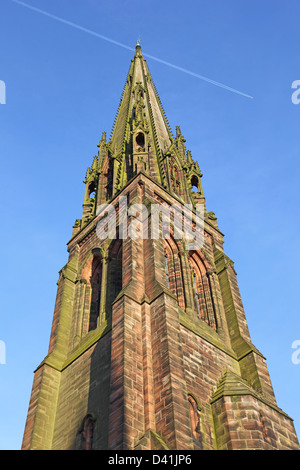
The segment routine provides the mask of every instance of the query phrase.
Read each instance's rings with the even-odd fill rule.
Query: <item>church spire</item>
[[[92,166],[87,171],[83,221],[88,222],[95,214],[98,205],[107,202],[119,192],[136,174],[143,172],[169,191],[186,203],[205,203],[201,185],[201,174],[198,164],[193,161],[190,151],[186,151],[185,140],[178,125],[176,129],[176,136],[173,135],[146,61],[143,56],[139,39],[136,44],[135,53],[131,63],[109,140],[107,141],[105,132],[98,145],[99,149],[97,166],[94,159]],[[91,201],[91,193],[94,199]]]
[[[148,67],[141,50],[140,41],[136,44],[135,54],[131,63],[110,139],[109,144],[112,158],[116,159],[115,168],[117,174],[114,191],[119,189],[139,171],[143,171],[155,179],[161,184],[165,183],[165,176],[162,163],[165,146],[169,147],[173,141],[173,137],[165,116]]]

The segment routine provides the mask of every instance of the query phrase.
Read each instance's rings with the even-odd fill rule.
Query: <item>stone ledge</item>
[[[221,398],[232,396],[233,397],[249,395],[253,396],[254,398],[268,406],[287,418],[292,421],[292,419],[281,409],[272,403],[267,400],[253,389],[245,380],[238,376],[234,373],[228,370],[229,371],[225,371],[220,381],[218,386],[214,392],[211,398],[210,403],[211,405]]]
[[[63,360],[56,355],[55,354],[55,350],[46,357],[36,369],[35,371],[42,367],[43,365],[47,365],[52,368],[57,370],[57,371],[61,372],[79,357],[83,354],[94,345],[97,341],[108,333],[111,329],[111,324],[106,322],[96,329],[91,331],[84,337],[76,348],[69,354],[67,359]]]
[[[149,442],[155,446],[151,445],[150,444],[151,450],[164,450],[168,451],[172,450],[170,446],[168,446],[162,437],[158,434],[150,429],[150,430],[146,431],[144,435],[140,438],[139,438],[137,443],[134,447],[135,451],[136,449],[145,447],[145,448],[149,449],[150,448],[146,446],[150,443]]]

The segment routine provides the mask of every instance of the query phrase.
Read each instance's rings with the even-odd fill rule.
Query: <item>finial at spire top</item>
[[[142,47],[140,46],[141,40],[141,39],[138,39],[136,43],[136,47]]]

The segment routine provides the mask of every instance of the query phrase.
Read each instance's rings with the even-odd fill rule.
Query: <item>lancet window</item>
[[[92,450],[93,441],[94,429],[94,420],[92,416],[88,414],[84,420],[81,435],[81,446],[82,450]]]
[[[213,287],[212,283],[211,274],[200,257],[199,253],[195,252],[190,252],[189,261],[191,269],[192,281],[194,292],[195,309],[197,313],[198,318],[206,322],[210,326],[216,330],[216,317],[214,304],[213,297]]]
[[[185,307],[185,302],[183,285],[182,272],[182,267],[177,245],[174,239],[171,237],[164,240],[165,271],[166,275],[166,280],[167,286],[173,294],[177,297],[178,304],[183,310]]]
[[[198,444],[202,444],[201,428],[199,427],[201,426],[200,419],[200,412],[198,408],[198,405],[195,399],[192,395],[188,395],[189,410],[191,426],[192,433],[193,437],[197,442]]]

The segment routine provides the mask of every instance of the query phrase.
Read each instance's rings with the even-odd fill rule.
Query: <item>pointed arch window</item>
[[[94,425],[95,421],[92,415],[87,415],[85,419],[84,420],[81,433],[81,446],[82,450],[92,450],[94,433]]]
[[[145,148],[145,137],[143,132],[138,132],[136,136],[136,144],[139,149],[144,150]]]
[[[191,427],[192,433],[194,439],[197,443],[202,445],[201,425],[200,418],[200,413],[197,402],[193,396],[189,394],[188,397],[189,410]]]
[[[97,325],[97,321],[100,313],[101,295],[102,273],[102,257],[98,255],[93,257],[92,268],[90,279],[90,302],[89,325],[89,330],[95,329]]]
[[[190,252],[189,261],[192,277],[194,293],[195,309],[197,313],[198,318],[204,321],[215,330],[217,329],[216,315],[214,302],[213,297],[213,288],[210,277],[211,273],[207,269],[198,252]]]
[[[75,326],[76,332],[76,341],[77,341],[84,336],[91,330],[95,329],[98,325],[100,312],[102,288],[103,268],[103,260],[99,249],[95,249],[86,261],[82,269],[80,282],[77,284],[75,306],[77,314],[77,321]]]
[[[96,190],[96,184],[93,180],[89,185],[88,190],[88,194],[90,199],[94,199],[95,198]]]
[[[198,177],[195,175],[194,174],[191,178],[192,191],[193,190],[195,192],[200,192],[199,183]]]
[[[178,247],[174,239],[171,237],[164,240],[164,254],[165,270],[166,282],[167,286],[173,294],[177,297],[178,305],[183,309],[185,309],[185,301],[183,285],[182,272],[181,260],[179,254]]]
[[[108,278],[107,283],[109,287],[107,290],[107,309],[110,310],[112,302],[114,301],[119,293],[122,289],[123,275],[122,271],[123,267],[122,258],[123,254],[122,243],[122,239],[116,239],[110,247],[109,254]]]

